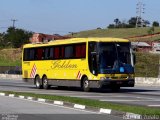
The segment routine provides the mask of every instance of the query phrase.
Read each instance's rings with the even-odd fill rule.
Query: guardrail
[[[0,74],[16,74],[21,75],[22,74],[22,70],[21,66],[0,66]]]
[[[12,80],[17,79],[22,79],[22,75],[12,74],[0,74],[0,79],[14,79]]]
[[[144,77],[146,78],[142,77],[136,77],[135,80],[136,85],[141,86],[160,86],[160,78],[154,78]]]

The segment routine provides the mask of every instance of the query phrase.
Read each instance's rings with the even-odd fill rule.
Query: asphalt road
[[[77,88],[62,88],[52,87],[51,89],[47,90],[40,89],[36,89],[34,85],[32,85],[25,83],[21,80],[11,80],[7,79],[9,80],[0,80],[0,90],[11,91],[31,92],[43,94],[60,95],[65,96],[78,97],[83,98],[94,99],[102,101],[106,101],[120,104],[124,104],[135,105],[151,107],[160,107],[160,87],[156,86],[144,87],[124,88],[123,88],[118,92],[113,92],[109,90],[102,90],[94,89],[90,92],[83,92],[81,89]]]
[[[76,109],[59,106],[43,103],[32,101],[22,99],[18,98],[13,98],[5,96],[0,96],[0,119],[5,120],[71,120],[76,118],[76,120],[83,120],[81,119],[88,120],[121,120],[123,119],[115,116],[107,115],[106,115],[98,113],[94,113],[94,112],[78,110]]]

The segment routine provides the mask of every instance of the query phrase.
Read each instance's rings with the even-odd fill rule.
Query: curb
[[[12,79],[16,79],[21,80],[22,79],[22,75],[10,74],[0,74],[0,77],[3,79],[9,78]]]
[[[68,107],[76,109],[89,111],[92,112],[97,112],[103,114],[110,115],[119,116],[117,117],[122,117],[124,119],[141,119],[141,115],[127,112],[123,112],[110,109],[98,108],[91,107],[84,105],[77,104],[61,101],[53,100],[49,100],[41,98],[32,97],[28,96],[25,96],[13,94],[7,94],[2,92],[1,91],[0,96],[5,96],[15,98],[24,99],[32,101],[36,101],[38,102],[51,104],[61,106]]]

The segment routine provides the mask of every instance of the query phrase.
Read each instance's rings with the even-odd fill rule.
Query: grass
[[[12,61],[0,59],[0,66],[21,66],[21,64],[19,60],[15,61]]]
[[[147,53],[136,53],[136,60],[137,58],[136,62],[137,60],[135,67],[135,73],[137,77],[158,77],[159,71],[159,55],[155,54]]]
[[[126,112],[130,112],[142,115],[160,115],[160,109],[144,107],[140,106],[136,106],[124,105],[117,104],[106,102],[95,100],[80,98],[73,97],[61,96],[50,95],[42,94],[38,94],[23,92],[4,91],[2,91],[0,92],[5,92],[7,94],[11,94],[27,96],[38,98],[41,98],[49,100],[58,100],[68,102],[79,104],[80,104],[92,107],[99,108],[113,109],[114,110]]]
[[[17,49],[9,48],[7,49],[1,49],[0,52],[0,66],[21,66],[21,49]]]
[[[148,30],[151,28],[149,27],[145,28],[127,28],[111,29],[99,29],[84,31],[79,32],[73,35],[73,37],[81,37],[83,38],[88,37],[111,37],[122,38],[126,38],[134,36],[144,35],[148,34]],[[160,36],[155,36],[157,37],[153,37],[146,40],[159,40],[160,38]],[[160,32],[160,27],[155,27],[155,31],[154,31],[155,33]]]

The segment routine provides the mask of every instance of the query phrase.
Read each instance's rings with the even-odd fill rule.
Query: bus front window
[[[108,73],[112,74],[113,73],[132,73],[134,72],[133,68],[131,64],[131,56],[130,47],[130,43],[113,43],[113,42],[111,43],[107,42],[109,43],[104,42],[106,43],[101,42],[103,43],[99,43],[99,73],[101,74]]]

